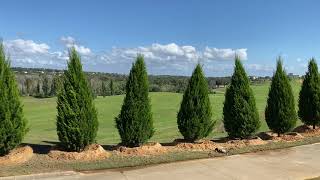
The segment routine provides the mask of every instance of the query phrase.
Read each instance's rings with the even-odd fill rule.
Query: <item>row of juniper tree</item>
[[[68,151],[82,151],[86,146],[96,142],[98,127],[97,111],[95,107],[91,90],[83,71],[80,56],[73,47],[69,51],[68,69],[63,73],[62,85],[57,94],[57,114],[56,121],[57,133],[61,146]],[[150,104],[147,72],[143,56],[139,55],[133,64],[126,85],[126,94],[119,114],[115,119],[116,126],[120,135],[122,145],[130,147],[138,146],[148,141],[153,135],[155,131]],[[249,79],[239,57],[236,55],[234,72],[231,79],[231,83],[226,90],[223,112],[223,121],[226,130],[230,138],[248,138],[255,134],[260,126],[259,116]],[[194,70],[184,93],[177,119],[178,128],[185,140],[192,142],[207,137],[212,131],[215,123],[212,119],[212,110],[210,102],[208,85],[203,72],[202,67],[199,63]],[[0,141],[0,155],[4,155],[21,143],[28,129],[27,122],[23,115],[23,111],[15,78],[13,73],[10,69],[10,63],[4,52],[3,45],[0,44]],[[289,80],[283,68],[280,57],[277,62],[277,68],[272,79],[265,111],[265,119],[270,129],[279,135],[289,131],[294,127],[298,118],[295,108],[294,99]],[[320,79],[316,62],[313,58],[309,63],[309,67],[300,92],[298,115],[305,124],[311,125],[315,128],[320,122]]]

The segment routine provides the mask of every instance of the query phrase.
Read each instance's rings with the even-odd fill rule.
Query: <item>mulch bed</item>
[[[92,144],[84,149],[83,151],[79,152],[68,152],[60,150],[56,148],[52,149],[48,154],[49,157],[56,160],[79,160],[83,161],[98,160],[107,158],[111,156],[111,153],[107,152],[103,147],[98,144]]]
[[[0,165],[7,165],[18,164],[26,162],[30,159],[32,158],[33,154],[33,149],[29,146],[25,146],[21,147],[18,147],[14,149],[7,155],[0,157]]]

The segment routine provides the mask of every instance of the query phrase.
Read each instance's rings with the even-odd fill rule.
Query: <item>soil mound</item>
[[[195,151],[204,150],[215,150],[219,145],[209,140],[205,140],[192,143],[191,142],[187,142],[183,140],[179,139],[176,139],[173,143],[177,149],[182,150],[197,150]]]
[[[96,160],[104,159],[110,157],[111,155],[109,152],[105,151],[103,147],[98,144],[93,144],[88,146],[81,152],[69,152],[63,151],[56,149],[51,150],[48,154],[49,157],[58,160],[81,160],[85,161]]]
[[[0,157],[0,165],[5,165],[16,164],[23,163],[27,161],[32,158],[33,154],[33,149],[29,146],[22,146],[24,147],[19,147],[12,150],[9,154],[2,157]]]
[[[232,140],[226,138],[220,141],[215,142],[208,140],[204,140],[192,143],[183,141],[183,140],[178,139],[173,142],[175,148],[179,150],[192,150],[196,151],[215,150],[221,148],[231,149],[238,148],[245,146],[250,146],[267,144],[268,142],[262,140],[258,137],[255,138],[250,139],[246,139]]]
[[[269,143],[265,141],[264,141],[259,137],[254,137],[256,138],[247,139],[231,140],[229,140],[224,143],[224,147],[228,148],[229,149],[239,148],[241,147],[248,146],[263,145]]]
[[[147,143],[147,144],[137,147],[130,148],[128,147],[122,146],[118,146],[115,151],[117,154],[122,155],[131,156],[129,155],[138,156],[145,156],[162,154],[167,152],[167,148],[163,147],[160,143]]]

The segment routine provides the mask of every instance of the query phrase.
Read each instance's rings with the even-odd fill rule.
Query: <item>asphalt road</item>
[[[42,174],[26,176],[10,177],[4,179],[34,179],[57,180],[65,180],[74,179],[85,180],[89,179],[108,180],[133,180],[137,179],[142,180],[163,180],[172,179],[176,180],[183,179],[183,180],[216,179],[222,180],[227,179],[256,179],[260,180],[295,179],[301,180],[320,176],[320,143],[316,144],[301,146],[282,150],[253,153],[241,155],[237,155],[219,158],[207,159],[164,164],[137,169],[130,169],[121,171],[115,170],[108,170],[90,173],[63,172],[59,173]]]

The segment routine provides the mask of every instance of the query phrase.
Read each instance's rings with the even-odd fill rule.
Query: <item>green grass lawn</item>
[[[28,120],[30,129],[24,141],[25,143],[44,144],[54,141],[58,141],[57,139],[55,123],[56,107],[56,98],[38,99],[30,97],[24,97],[23,99],[25,116]],[[150,93],[153,114],[156,131],[151,141],[170,142],[176,138],[181,138],[176,123],[176,116],[182,96],[182,94],[161,92],[162,93]],[[120,110],[122,102],[124,96],[113,96],[109,97],[99,97],[94,101],[98,111],[99,126],[98,137],[97,139],[99,144],[114,144],[120,141],[114,121],[114,117],[117,116]],[[264,131],[268,129],[264,119],[264,109],[266,105],[267,94],[269,87],[269,83],[258,85],[253,85],[252,88],[254,92],[260,116],[262,122],[261,131]],[[219,93],[209,95],[210,96],[213,112],[213,118],[218,121],[217,126],[218,128],[220,123],[221,123],[224,98],[224,90],[219,88]],[[297,82],[291,82],[297,102],[300,88],[300,84]],[[211,134],[209,138],[225,135],[217,130]]]

